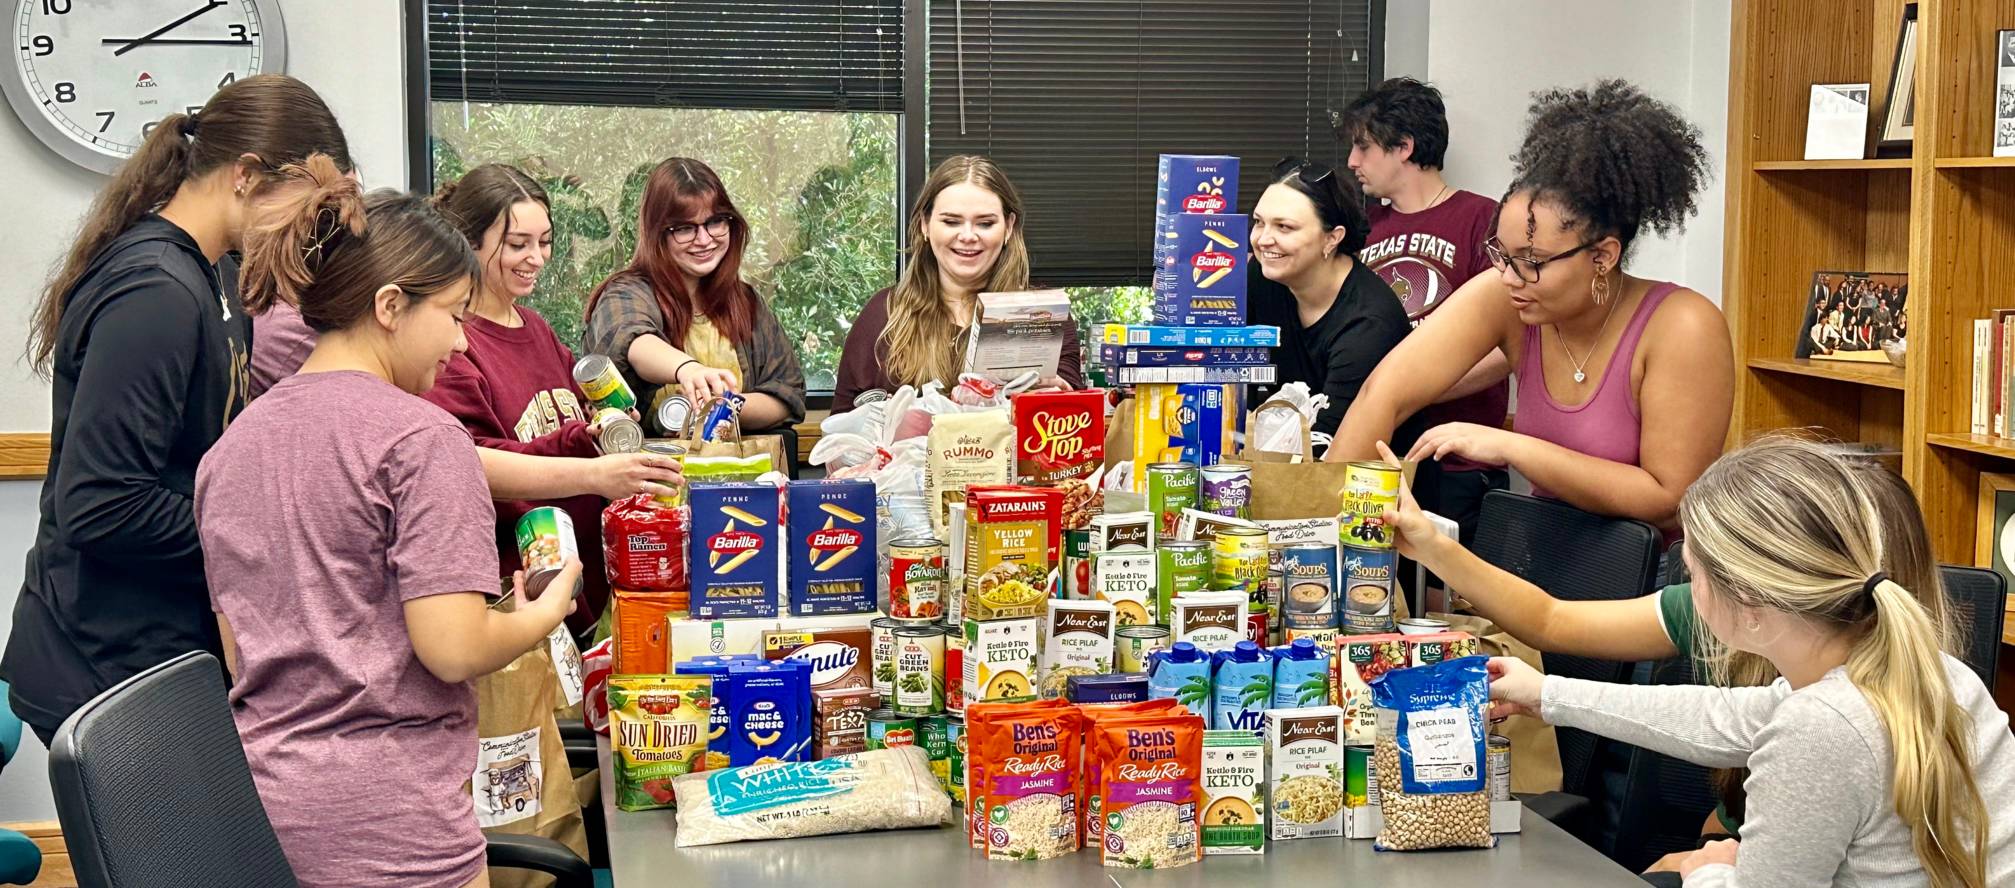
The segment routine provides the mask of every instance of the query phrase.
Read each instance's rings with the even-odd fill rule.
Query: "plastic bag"
[[[744,841],[935,826],[950,820],[951,800],[931,769],[925,748],[914,745],[875,750],[813,762],[775,763],[684,775],[672,780],[672,793],[678,800],[676,845],[686,847]]]
[[[1491,832],[1486,749],[1488,692],[1487,657],[1473,656],[1387,673],[1370,682],[1378,719],[1374,760],[1385,824],[1376,838],[1375,849],[1404,851],[1459,847],[1494,847],[1495,839]]]
[[[1329,403],[1328,395],[1319,393],[1312,394],[1306,382],[1292,382],[1268,399],[1267,404],[1284,403],[1293,407],[1295,412],[1255,409],[1246,432],[1245,449],[1293,454],[1303,454],[1303,429],[1309,429],[1312,438],[1320,436],[1319,444],[1327,444],[1329,434],[1313,428],[1317,416]]]

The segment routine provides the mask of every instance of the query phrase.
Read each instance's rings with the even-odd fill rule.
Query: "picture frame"
[[[1871,83],[1814,84],[1811,88],[1803,159],[1811,160],[1834,159],[1861,159],[1864,155],[1868,126]]]
[[[1993,156],[2000,157],[2015,156],[2015,29],[1997,30],[1995,43],[1996,59],[1996,86],[1993,117]]]
[[[2015,589],[2015,474],[1982,472],[1980,476],[1976,523],[1977,538],[1974,562],[1976,566],[1992,569]]]
[[[1887,157],[1909,156],[1912,146],[1914,125],[1916,66],[1918,42],[1918,3],[1908,3],[1904,8],[1877,149],[1878,156]]]
[[[1822,270],[1814,272],[1793,354],[1796,358],[1869,363],[1899,363],[1902,346],[1907,340],[1908,273]],[[1899,352],[1892,358],[1890,350]]]

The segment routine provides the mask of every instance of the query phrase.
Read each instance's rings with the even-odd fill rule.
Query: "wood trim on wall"
[[[46,433],[0,433],[0,479],[38,479],[45,476],[50,456],[50,436]]]
[[[35,881],[29,883],[29,888],[76,888],[78,883],[71,866],[59,825],[55,820],[33,822],[0,824],[0,828],[9,829],[22,833],[32,840],[41,849],[43,857],[41,870]]]

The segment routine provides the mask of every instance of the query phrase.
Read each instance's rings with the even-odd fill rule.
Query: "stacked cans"
[[[1339,541],[1336,581],[1341,597],[1340,627],[1344,632],[1358,635],[1394,632],[1393,602],[1396,586],[1397,558],[1390,531],[1384,526],[1384,511],[1397,508],[1402,471],[1397,466],[1380,462],[1353,462],[1347,466],[1338,523]]]

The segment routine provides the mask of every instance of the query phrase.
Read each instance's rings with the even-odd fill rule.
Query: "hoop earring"
[[[1591,295],[1595,306],[1603,306],[1609,298],[1611,289],[1606,272],[1597,266],[1597,275],[1591,282]]]

